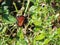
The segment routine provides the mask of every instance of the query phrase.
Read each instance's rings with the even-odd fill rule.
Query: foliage
[[[24,1],[20,0],[15,0],[11,1],[13,0],[7,1],[9,0],[3,0],[5,1],[0,1],[1,5],[0,3],[0,45],[60,45],[60,8],[59,3],[60,5],[60,0],[22,0]],[[26,16],[26,20],[24,20],[25,24],[24,22],[23,26],[19,27],[18,24],[17,17],[16,19],[17,15],[19,16],[23,15]]]

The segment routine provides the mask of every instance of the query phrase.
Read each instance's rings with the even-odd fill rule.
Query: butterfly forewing
[[[18,16],[17,18],[18,26],[22,26],[24,23],[25,17],[23,16]]]

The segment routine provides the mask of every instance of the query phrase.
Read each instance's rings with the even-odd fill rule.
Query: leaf
[[[42,22],[41,18],[39,17],[36,16],[38,15],[32,15],[32,18],[33,22],[36,26],[40,26]]]
[[[50,39],[45,39],[44,42],[44,44],[48,44],[50,41]]]
[[[42,33],[42,34],[36,36],[35,39],[36,40],[41,40],[45,38],[45,34]]]
[[[36,26],[40,26],[42,23],[42,21],[40,19],[36,19],[35,21],[34,19],[34,23]]]
[[[3,12],[1,6],[0,8],[0,14]]]
[[[34,10],[38,7],[34,6],[31,6],[29,10],[30,12],[34,12]]]
[[[34,28],[34,31],[37,32],[40,30],[40,27],[36,26],[38,27]]]
[[[60,34],[60,28],[57,29],[57,34]]]
[[[22,28],[19,28],[18,31],[17,35],[20,39],[24,39],[24,34],[23,36]]]
[[[20,39],[19,41],[20,45],[27,45],[29,44],[25,41],[27,40],[22,40]]]
[[[24,39],[24,36],[22,32],[20,34],[20,38],[23,39]]]
[[[7,26],[5,26],[2,31],[1,34],[2,32],[2,34],[6,32]]]
[[[0,39],[0,45],[2,45],[2,39]]]
[[[16,23],[16,19],[11,15],[7,16],[9,15],[4,15],[3,19],[3,23],[4,22],[8,24],[11,24]]]
[[[33,43],[33,45],[36,45],[36,40],[34,38]]]

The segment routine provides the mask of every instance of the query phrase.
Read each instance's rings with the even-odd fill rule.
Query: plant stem
[[[26,6],[25,15],[27,11],[29,6],[30,0],[27,0],[27,8]]]
[[[18,12],[17,6],[16,5],[14,1],[13,4],[15,8],[16,12]]]

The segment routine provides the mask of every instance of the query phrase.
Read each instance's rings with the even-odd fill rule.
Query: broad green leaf
[[[45,38],[45,34],[42,33],[42,34],[36,36],[35,39],[36,40],[41,40]]]
[[[40,26],[42,22],[41,17],[37,17],[36,13],[35,15],[32,15],[32,19],[33,23],[37,26]]]
[[[11,24],[16,23],[16,18],[15,18],[11,15],[7,16],[9,15],[5,15],[3,18],[3,22],[8,23],[6,24]]]

